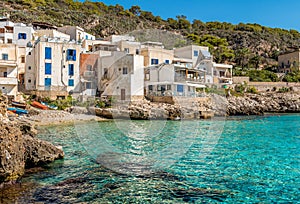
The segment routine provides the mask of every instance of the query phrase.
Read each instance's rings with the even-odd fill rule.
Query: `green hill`
[[[300,40],[300,33],[295,30],[289,30],[267,27],[256,24],[245,24],[241,23],[237,25],[224,22],[209,22],[205,23],[199,20],[189,22],[185,16],[177,16],[176,19],[171,18],[163,19],[159,16],[155,16],[149,11],[143,11],[138,6],[134,6],[126,11],[121,5],[112,6],[108,6],[100,2],[93,2],[87,1],[83,3],[71,0],[0,0],[1,9],[0,14],[5,15],[9,14],[12,21],[29,23],[37,21],[47,22],[57,26],[66,25],[77,25],[85,29],[95,35],[99,38],[108,36],[112,34],[130,34],[136,36],[138,40],[162,40],[167,48],[174,46],[182,46],[191,43],[208,46],[213,54],[216,62],[228,62],[240,67],[251,67],[256,68],[261,67],[265,68],[275,66],[278,54],[292,49],[299,46]],[[145,30],[144,34],[141,30]]]

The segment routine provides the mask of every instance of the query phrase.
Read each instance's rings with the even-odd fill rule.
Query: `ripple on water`
[[[280,116],[254,117],[232,117],[226,121],[221,138],[214,137],[218,142],[203,137],[209,134],[213,138],[218,126],[210,125],[219,121],[189,121],[179,138],[177,134],[180,122],[169,121],[162,125],[147,121],[133,121],[126,134],[120,130],[126,129],[126,124],[107,122],[86,125],[86,135],[78,136],[78,130],[72,126],[49,127],[41,131],[40,137],[63,147],[66,155],[64,160],[54,162],[41,172],[30,175],[23,180],[22,185],[28,185],[29,192],[15,188],[16,194],[12,191],[6,191],[7,198],[19,199],[34,202],[57,203],[87,202],[110,203],[183,203],[187,202],[208,203],[224,202],[229,203],[249,202],[276,203],[294,203],[300,201],[299,190],[300,173],[299,169],[300,129],[300,115],[284,115]],[[138,163],[131,161],[134,168],[148,168],[152,170],[147,173],[134,175],[108,168],[100,163],[104,161],[116,161],[128,154],[135,156],[130,158],[141,158],[163,150],[167,146],[173,145],[174,137],[184,145],[187,139],[193,142],[182,157],[177,158],[174,164],[154,167],[150,161]],[[97,148],[101,141],[95,127],[99,128],[110,143],[119,148],[119,152],[102,152],[97,150],[99,154],[92,155],[85,146],[88,142],[95,141],[90,147]],[[189,135],[190,130],[194,127],[199,132],[196,137]],[[124,168],[129,166],[130,159],[117,164]],[[153,160],[157,160],[159,154],[154,154]],[[155,126],[162,132],[155,132]],[[127,134],[130,128],[135,131]]]

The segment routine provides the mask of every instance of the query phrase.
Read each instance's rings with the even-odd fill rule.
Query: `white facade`
[[[5,94],[10,96],[14,96],[15,97],[17,93],[18,80],[17,78],[18,74],[17,59],[18,61],[17,55],[18,57],[19,48],[18,46],[10,44],[0,44],[0,91]]]
[[[36,37],[40,37],[55,38],[60,39],[60,40],[69,42],[70,40],[70,35],[60,32],[56,30],[37,30],[35,34]]]
[[[75,43],[65,42],[53,39],[49,39],[45,38],[40,40],[35,46],[30,53],[28,53],[26,62],[25,85],[26,90],[49,91],[59,91],[78,92],[80,88],[79,85],[79,59],[81,48],[81,46]]]
[[[124,100],[128,101],[138,99],[142,99],[144,95],[144,57],[140,55],[133,55],[115,51],[111,56],[105,56],[101,57],[99,61],[98,72],[98,77],[99,83],[98,88],[102,96],[111,96],[118,100]]]
[[[145,87],[147,96],[179,96],[194,97],[198,95],[196,88],[205,88],[204,81],[204,73],[197,69],[189,68],[191,65],[187,67],[187,63],[179,63],[175,64],[164,64],[156,66],[152,66],[145,69]]]
[[[193,67],[195,67],[197,63],[198,59],[199,56],[202,51],[208,52],[209,50],[209,48],[208,47],[193,45],[189,45],[191,46],[187,46],[179,48],[174,49],[174,53],[175,57],[189,59],[191,59],[193,64]]]
[[[84,31],[84,29],[77,26],[64,26],[62,27],[58,27],[57,30],[63,33],[70,35],[71,39],[71,40],[75,40],[77,42],[81,42],[85,40],[95,40],[95,36],[88,33]]]
[[[4,43],[9,43],[16,44],[21,47],[24,47],[28,45],[26,44],[30,42],[33,40],[33,36],[35,32],[32,27],[26,25],[22,23],[14,23],[10,21],[0,21],[0,28],[3,28],[5,30],[4,31],[1,29],[2,31],[0,34],[0,38],[3,44]]]

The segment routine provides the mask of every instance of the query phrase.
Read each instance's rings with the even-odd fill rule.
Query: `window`
[[[167,85],[167,89],[165,90],[171,90],[171,85]]]
[[[92,87],[92,83],[90,82],[86,82],[86,89],[91,89]]]
[[[170,64],[170,60],[165,60],[166,65],[167,64]]]
[[[7,72],[3,72],[3,77],[7,77]]]
[[[7,39],[7,43],[10,44],[12,43],[12,39]]]
[[[21,63],[25,63],[25,56],[21,56]]]
[[[93,71],[92,65],[86,65],[86,70],[89,71]]]
[[[68,82],[68,86],[74,86],[74,79],[69,79]]]
[[[152,58],[151,61],[151,65],[155,65],[159,64],[159,60],[157,59]]]
[[[199,54],[200,53],[196,50],[194,50],[194,55],[196,58]]]
[[[51,78],[45,78],[45,86],[51,86]]]
[[[31,70],[31,66],[28,66],[28,70]]]
[[[140,53],[139,49],[136,49],[136,54],[139,55]]]
[[[51,47],[45,47],[45,59],[51,59],[52,57],[52,51]]]
[[[27,39],[27,37],[26,33],[19,33],[18,35],[18,39]]]
[[[68,69],[69,76],[74,76],[74,64],[69,64],[69,71]]]
[[[45,63],[45,75],[51,75],[52,73],[52,64],[50,63]]]
[[[28,55],[31,55],[31,52],[29,52]]]
[[[103,74],[104,72],[103,77],[104,79],[108,79],[108,68],[104,68],[104,70]]]
[[[179,92],[183,93],[183,85],[177,85],[177,92]]]
[[[129,53],[129,48],[124,48],[124,51],[127,53]]]
[[[68,49],[67,52],[67,61],[76,61],[76,50],[72,49]]]
[[[31,79],[28,79],[28,83],[31,83]]]
[[[86,34],[85,39],[88,39],[88,35],[87,36]]]
[[[8,54],[2,54],[2,60],[8,60]]]
[[[127,67],[123,67],[123,75],[129,74],[128,73],[128,68]]]
[[[148,88],[149,86],[149,91],[153,91],[153,85],[149,85]]]

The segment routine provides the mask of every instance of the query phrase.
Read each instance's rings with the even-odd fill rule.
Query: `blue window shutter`
[[[74,86],[74,79],[69,79],[68,82],[68,86]]]
[[[45,74],[47,75],[51,75],[52,73],[52,64],[50,63],[45,63]]]
[[[69,75],[73,76],[74,74],[74,64],[69,64]]]
[[[73,60],[76,61],[76,50],[74,50],[73,53]]]
[[[45,86],[51,86],[51,78],[45,78]]]
[[[50,59],[52,58],[51,54],[52,56],[52,51],[51,47],[45,47],[45,59]]]
[[[23,36],[24,34],[23,39],[27,39],[27,34],[25,33],[24,32]]]
[[[21,33],[18,33],[18,39],[21,39]]]
[[[183,92],[183,85],[177,85],[177,92]]]

